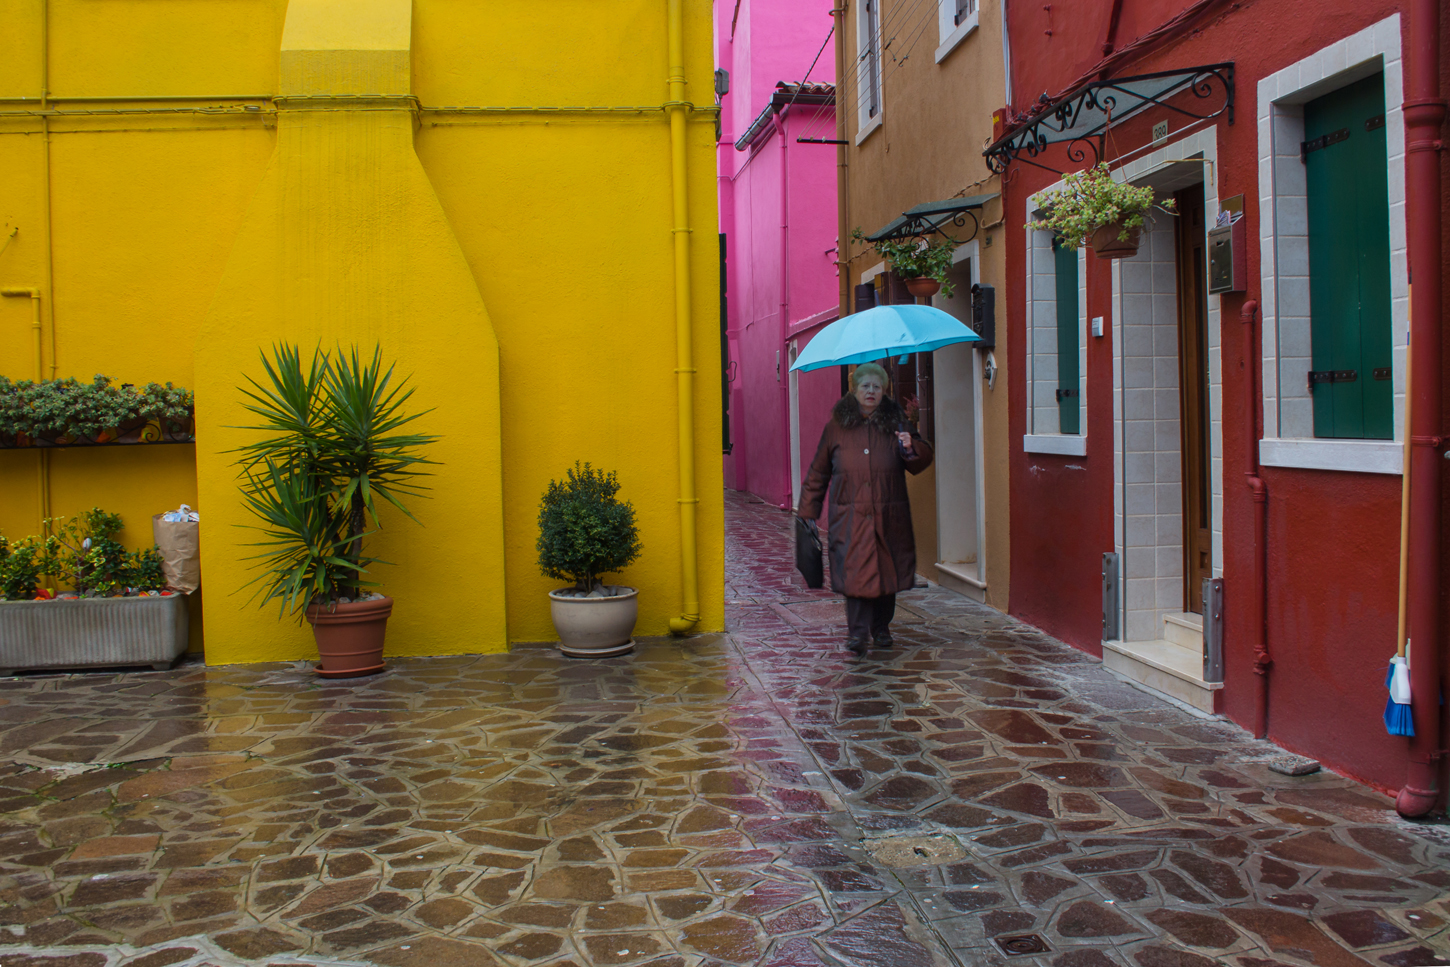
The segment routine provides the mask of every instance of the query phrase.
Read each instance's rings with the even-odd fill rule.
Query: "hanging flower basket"
[[[923,276],[921,277],[904,279],[904,283],[909,293],[915,297],[924,297],[928,298],[935,295],[941,290],[942,286],[940,282],[933,278]]]
[[[1141,226],[1136,226],[1126,229],[1127,239],[1121,237],[1125,229],[1120,221],[1099,228],[1092,234],[1091,245],[1098,259],[1113,259],[1130,258],[1136,256],[1140,247]]]

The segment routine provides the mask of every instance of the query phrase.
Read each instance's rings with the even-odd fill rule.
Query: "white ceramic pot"
[[[635,646],[631,636],[637,619],[637,589],[611,586],[615,590],[625,592],[609,597],[590,598],[564,596],[557,592],[550,592],[551,616],[560,640],[560,650],[569,657],[611,657],[629,652]]]

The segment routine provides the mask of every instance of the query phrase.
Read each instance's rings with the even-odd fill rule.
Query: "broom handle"
[[[1399,567],[1397,646],[1397,656],[1403,659],[1406,654],[1406,625],[1408,590],[1407,586],[1410,489],[1410,416],[1412,381],[1411,355],[1412,349],[1407,340],[1406,354],[1404,450],[1402,473],[1402,496]]]

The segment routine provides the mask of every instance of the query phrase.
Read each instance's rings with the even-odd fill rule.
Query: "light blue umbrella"
[[[862,363],[910,353],[931,351],[948,345],[980,339],[975,332],[945,311],[926,305],[903,304],[877,307],[849,315],[823,328],[810,342],[790,367],[791,371],[807,371],[838,365]]]

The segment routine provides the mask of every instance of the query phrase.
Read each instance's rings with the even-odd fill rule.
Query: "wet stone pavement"
[[[320,682],[302,665],[184,666],[169,672],[27,675],[0,681],[0,966],[16,967],[186,967],[193,964],[540,965],[728,965],[1036,965],[1056,967],[1398,967],[1450,963],[1450,829],[1398,821],[1387,798],[1327,772],[1290,779],[1265,768],[1275,750],[1228,724],[1199,718],[1114,680],[1096,661],[1006,617],[934,587],[902,595],[895,650],[856,660],[843,650],[844,610],[828,593],[802,590],[792,569],[787,516],[748,497],[728,495],[727,634],[642,642],[632,657],[573,663],[543,645],[496,656],[398,660],[373,680]]]

